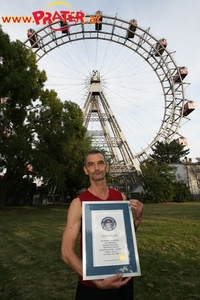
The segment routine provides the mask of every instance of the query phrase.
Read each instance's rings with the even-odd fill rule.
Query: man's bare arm
[[[81,260],[75,252],[75,247],[80,231],[81,227],[81,223],[82,211],[81,202],[79,198],[75,198],[71,203],[69,209],[67,218],[67,222],[63,235],[61,249],[61,257],[63,261],[67,264],[78,274],[82,276],[82,262]]]

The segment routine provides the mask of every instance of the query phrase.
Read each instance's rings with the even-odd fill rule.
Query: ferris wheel
[[[98,74],[99,79],[108,110],[103,112],[99,118],[103,118],[104,113],[109,114],[106,119],[111,122],[112,129],[112,116],[116,121],[116,130],[123,133],[121,143],[129,145],[121,152],[127,152],[133,161],[133,166],[137,169],[136,161],[140,163],[148,157],[155,143],[159,141],[165,141],[169,142],[175,139],[184,146],[188,142],[179,132],[184,121],[189,120],[188,116],[195,108],[195,102],[187,99],[185,95],[185,90],[188,85],[184,80],[188,72],[186,67],[177,65],[173,57],[175,52],[167,51],[167,42],[165,38],[157,39],[150,32],[150,28],[144,29],[139,27],[136,20],[125,21],[116,17],[109,17],[98,12],[101,17],[101,23],[74,23],[67,27],[59,22],[54,23],[54,31],[48,25],[36,31],[29,29],[28,38],[24,44],[35,52],[39,67],[46,71],[48,79],[45,87],[55,90],[61,100],[69,100],[77,103],[82,109],[92,88],[90,84],[94,83],[93,76]],[[88,130],[99,132],[99,125],[91,121],[96,118],[91,118]],[[101,102],[99,108],[103,107]]]

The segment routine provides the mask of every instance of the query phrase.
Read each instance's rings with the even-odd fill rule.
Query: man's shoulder
[[[76,196],[80,199],[81,203],[83,201],[93,201],[95,196],[87,189],[78,195]]]
[[[123,197],[121,191],[117,190],[113,188],[110,188],[109,186],[109,198],[110,196],[113,200],[115,197],[115,200],[123,200]]]
[[[75,197],[77,198],[74,198],[71,202],[70,206],[72,206],[79,205],[81,202],[79,198],[80,197]]]

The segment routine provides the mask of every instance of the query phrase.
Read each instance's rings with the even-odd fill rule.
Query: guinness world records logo
[[[115,229],[117,225],[117,223],[115,219],[111,217],[106,217],[102,219],[101,224],[102,228],[107,231],[111,231]]]

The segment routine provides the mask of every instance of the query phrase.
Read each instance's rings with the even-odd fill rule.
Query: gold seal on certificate
[[[133,221],[132,212],[128,205],[128,201],[87,201],[82,203],[83,207],[82,231],[83,239],[83,279],[86,280],[104,278],[118,273],[122,273],[126,276],[141,276],[134,226]]]
[[[120,256],[120,260],[123,261],[125,260],[125,258],[124,254],[121,254]]]

